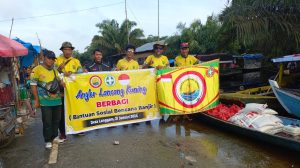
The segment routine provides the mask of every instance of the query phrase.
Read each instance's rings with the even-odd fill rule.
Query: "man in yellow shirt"
[[[123,59],[119,60],[116,66],[117,69],[115,69],[119,71],[128,70],[135,70],[139,69],[139,65],[137,61],[134,60],[134,58],[135,46],[130,44],[129,43],[126,47],[126,55]],[[128,125],[123,125],[123,127],[128,127]],[[138,123],[134,123],[134,125],[139,125]]]
[[[130,44],[128,44],[126,48],[126,55],[123,59],[119,60],[116,66],[117,69],[115,69],[119,71],[126,70],[132,70],[139,69],[139,65],[137,61],[134,60],[134,58],[135,46],[134,46]]]
[[[71,74],[82,73],[83,71],[80,61],[72,56],[74,48],[70,42],[63,42],[61,47],[60,50],[64,53],[56,59],[55,66],[57,69],[59,73],[63,73],[66,77],[70,76]],[[61,119],[59,127],[60,134],[59,138],[62,140],[66,140],[65,128],[65,124],[64,105],[64,100],[62,106],[63,110],[61,114]]]
[[[149,55],[144,62],[143,68],[151,68],[161,69],[165,68],[169,66],[169,62],[168,58],[164,55],[162,55],[163,51],[165,47],[165,44],[161,43],[162,42],[158,42],[154,44],[153,47],[154,54],[153,55]]]
[[[60,50],[64,53],[56,59],[55,66],[60,73],[64,73],[65,76],[69,76],[73,73],[82,73],[83,71],[82,67],[79,60],[73,57],[72,55],[74,48],[70,42],[64,42],[61,47]]]
[[[175,59],[175,63],[174,63],[176,67],[192,66],[193,65],[198,64],[200,63],[198,59],[191,55],[189,55],[189,44],[187,43],[181,43],[180,45],[180,49],[181,55],[177,56]]]
[[[189,44],[185,42],[184,42],[180,44],[180,51],[181,55],[180,55],[175,58],[175,63],[173,64],[177,67],[181,67],[190,66],[197,64],[201,63],[200,62],[198,59],[191,55],[189,55]],[[188,115],[185,115],[181,118],[191,120]],[[181,117],[177,116],[172,120],[179,120],[179,118]]]

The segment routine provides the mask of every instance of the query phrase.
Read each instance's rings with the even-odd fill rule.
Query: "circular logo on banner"
[[[98,76],[93,76],[89,79],[91,80],[89,81],[91,86],[94,88],[99,88],[97,87],[101,86],[102,82],[101,78]]]
[[[188,71],[179,75],[174,82],[173,87],[173,95],[176,101],[183,106],[187,108],[191,108],[199,105],[203,100],[206,94],[206,85],[204,77],[198,72],[194,71]]]
[[[114,77],[109,75],[110,76],[106,76],[104,82],[105,80],[105,84],[108,86],[113,86],[115,83],[115,78]]]
[[[213,67],[209,67],[206,72],[206,76],[211,77],[214,75],[214,68]]]

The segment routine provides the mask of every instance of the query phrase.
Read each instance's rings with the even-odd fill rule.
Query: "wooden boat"
[[[279,82],[273,80],[269,80],[269,82],[275,95],[280,103],[284,108],[287,112],[295,116],[300,117],[300,91],[299,86],[295,88],[289,88],[288,86],[282,87],[284,85],[282,84],[283,78],[283,71],[284,73],[283,63],[300,61],[300,54],[293,54],[295,55],[290,55],[278,58],[273,59],[271,60],[275,63],[280,63],[279,78]],[[294,83],[299,84],[297,80],[299,79],[299,75],[294,78]]]
[[[228,121],[226,121],[219,119],[204,112],[203,113],[199,113],[195,114],[195,117],[199,120],[206,123],[213,125],[217,127],[220,127],[220,129],[232,132],[264,142],[270,144],[282,147],[288,149],[300,152],[300,136],[294,137],[288,134],[281,132],[274,135],[254,130],[254,129],[247,128],[236,125]],[[291,125],[291,124],[300,126],[300,120],[284,117],[277,116],[283,121],[284,126],[285,125]]]
[[[256,102],[259,103],[265,103],[265,102],[270,100],[272,101],[276,100],[276,98],[273,94],[270,86],[261,86],[263,87],[259,87],[243,90],[239,91],[230,93],[221,93],[221,98],[232,100],[236,100],[241,101],[244,103]]]
[[[241,67],[242,67],[244,73],[245,72],[259,70],[262,66],[262,61],[264,57],[262,54],[244,54],[237,56],[233,56],[234,60],[234,62]]]
[[[241,68],[234,64],[234,60],[232,55],[225,53],[212,53],[214,54],[202,55],[196,55],[195,57],[202,62],[205,62],[210,61],[215,59],[219,59],[220,61],[220,79],[223,80],[233,77],[237,75],[242,74],[242,68]]]
[[[281,105],[282,105],[287,112],[291,114],[300,118],[300,90],[298,89],[290,89],[280,88],[277,82],[273,80],[269,80],[269,82],[272,87],[273,91]]]
[[[220,85],[221,89],[227,90],[235,90],[239,88],[240,87],[253,87],[262,86],[263,84],[262,80],[261,79],[261,63],[264,57],[262,54],[246,54],[239,56],[234,56],[229,54],[223,53],[213,53],[215,54],[203,55],[196,55],[195,57],[198,59],[203,62],[208,61],[215,59],[219,59],[220,61],[220,69],[219,67],[220,73]]]
[[[254,103],[268,104],[269,107],[278,111],[282,114],[285,115],[284,113],[284,109],[282,108],[272,90],[271,86],[261,86],[263,87],[258,87],[244,90],[235,92],[227,93],[229,92],[221,93],[219,98],[224,99],[232,100],[236,101],[240,101],[246,104],[247,103],[251,103],[256,102]]]

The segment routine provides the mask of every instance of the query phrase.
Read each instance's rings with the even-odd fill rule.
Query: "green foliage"
[[[86,52],[79,54],[77,57],[80,61],[82,65],[83,66],[88,65],[91,61],[92,63],[92,52]]]
[[[167,43],[169,44],[167,51],[166,50],[166,55],[168,54],[172,57],[174,57],[180,53],[179,48],[181,42],[188,42],[190,46],[190,53],[193,54],[206,54],[213,53],[217,51],[219,35],[219,32],[221,28],[221,24],[219,23],[218,18],[212,15],[208,17],[205,25],[202,24],[200,20],[193,21],[188,28],[185,23],[179,23],[177,26],[178,33],[176,35],[172,36],[167,39]]]
[[[147,41],[145,41],[146,43],[158,41],[158,36],[149,35],[145,40]],[[162,36],[164,37],[160,37],[159,40],[165,40],[169,37],[167,36]]]
[[[73,55],[72,53],[73,57],[78,58],[81,56],[80,52],[77,50],[73,50]]]
[[[82,54],[80,58],[81,60],[86,61],[90,60],[90,58],[94,49],[98,48],[102,50],[104,56],[109,56],[117,54],[124,53],[125,48],[128,43],[128,34],[129,36],[129,43],[137,46],[142,45],[145,41],[146,40],[142,39],[144,37],[143,30],[138,28],[133,28],[137,25],[136,22],[125,20],[120,26],[118,22],[115,20],[105,20],[100,23],[95,24],[97,25],[95,26],[99,28],[99,35],[95,35],[92,40],[90,45],[86,48],[88,50]],[[128,26],[128,30],[127,32],[127,28]]]
[[[179,47],[181,42],[188,42],[190,45],[190,54],[207,54],[219,52],[225,52],[233,54],[240,54],[246,52],[259,52],[269,56],[281,56],[285,54],[300,53],[300,0],[231,0],[229,5],[221,13],[218,17],[214,15],[208,16],[206,23],[204,25],[200,20],[196,20],[187,26],[186,23],[179,23],[177,26],[177,32],[171,36],[160,37],[159,40],[165,40],[168,45],[165,53],[169,58],[173,58],[181,53]],[[95,35],[92,40],[90,45],[86,48],[86,52],[81,54],[75,51],[74,55],[77,55],[80,60],[85,63],[91,60],[92,51],[97,48],[102,49],[104,56],[108,56],[123,53],[128,41],[127,25],[128,26],[130,43],[136,45],[137,47],[149,42],[153,42],[158,40],[157,36],[150,35],[145,39],[142,29],[136,28],[137,24],[133,21],[125,20],[121,25],[115,20],[105,20],[95,25],[99,30],[99,34]]]
[[[220,18],[223,24],[222,28],[223,34],[228,37],[223,37],[223,41],[229,41],[233,42],[237,40],[240,43],[244,45],[251,50],[261,52],[267,55],[276,56],[286,54],[291,54],[299,51],[300,37],[300,0],[250,0],[246,1],[242,0],[232,0],[230,6],[228,7],[221,13]]]
[[[180,52],[179,48],[181,41],[181,36],[179,35],[173,35],[175,36],[171,36],[166,39],[166,41],[167,45],[168,43],[167,48],[164,54],[170,58],[175,58]]]

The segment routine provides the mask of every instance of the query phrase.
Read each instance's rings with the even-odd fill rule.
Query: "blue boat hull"
[[[300,97],[285,91],[279,88],[279,87],[276,81],[273,80],[269,80],[269,82],[273,90],[273,91],[281,105],[284,107],[287,112],[291,114],[300,118]]]

